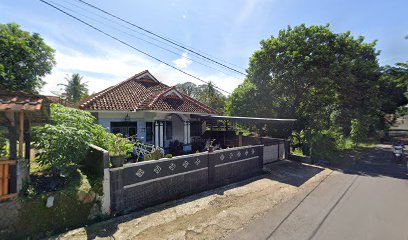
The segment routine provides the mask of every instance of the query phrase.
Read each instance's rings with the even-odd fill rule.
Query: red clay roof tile
[[[146,70],[131,77],[126,80],[104,90],[91,96],[87,99],[80,103],[79,108],[86,110],[100,110],[123,111],[153,110],[158,111],[170,111],[185,112],[200,113],[217,114],[216,110],[198,101],[179,92],[174,88],[161,83]],[[165,94],[172,90],[176,91],[181,97],[169,95],[170,96],[165,96]]]

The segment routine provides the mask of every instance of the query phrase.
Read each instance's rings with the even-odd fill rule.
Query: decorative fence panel
[[[255,176],[262,172],[263,162],[263,153],[262,146],[251,146],[221,150],[210,153],[202,153],[186,155],[167,159],[155,160],[137,163],[126,164],[122,167],[109,169],[110,177],[111,213],[114,214],[122,212],[126,212],[157,204],[210,189],[216,187]]]

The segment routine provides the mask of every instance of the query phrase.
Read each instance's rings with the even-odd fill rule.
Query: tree
[[[381,109],[384,113],[391,114],[395,113],[398,108],[407,104],[408,104],[408,100],[407,98],[408,94],[407,90],[408,84],[408,62],[406,63],[398,63],[394,66],[386,66],[382,68],[382,72],[380,80],[380,84],[381,98],[384,99]]]
[[[74,103],[78,102],[85,97],[89,95],[88,94],[87,82],[81,82],[83,78],[82,76],[81,76],[77,73],[75,73],[70,76],[64,77],[67,82],[67,84],[58,84],[65,87],[65,92],[62,94],[66,96],[67,100]]]
[[[226,99],[226,98],[222,93],[217,90],[212,82],[207,83],[209,84],[198,85],[198,87],[195,83],[188,82],[181,84],[177,84],[176,87],[179,90],[183,93],[198,100],[199,101],[215,109],[219,112],[222,113],[224,110],[224,106]]]
[[[195,98],[196,97],[197,85],[191,82],[184,82],[186,83],[177,84],[176,87],[177,89],[188,96]]]
[[[0,24],[0,86],[5,89],[15,91],[38,92],[39,90],[45,83],[41,78],[50,73],[55,64],[54,59],[54,50],[45,43],[38,33],[31,34],[28,32],[21,30],[19,25],[15,23],[11,23],[7,24]]]
[[[261,49],[255,52],[251,58],[246,79],[231,95],[226,106],[229,113],[233,115],[242,115],[284,118],[296,118],[295,130],[320,130],[334,127],[345,134],[349,134],[351,130],[351,120],[356,119],[378,118],[381,101],[378,97],[380,70],[377,59],[378,53],[375,49],[375,42],[365,43],[363,37],[354,38],[349,32],[337,34],[329,30],[329,25],[323,26],[307,26],[303,24],[294,28],[290,27],[279,32],[278,36],[261,41]],[[372,124],[370,121],[364,124]]]
[[[226,97],[220,92],[216,89],[214,85],[211,81],[207,83],[209,84],[205,84],[198,86],[196,93],[196,99],[201,102],[211,107],[221,113],[224,111],[224,106],[226,99]]]

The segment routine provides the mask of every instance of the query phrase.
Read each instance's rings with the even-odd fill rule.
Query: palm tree
[[[67,79],[67,84],[58,84],[65,87],[65,91],[64,95],[65,95],[67,100],[74,103],[78,102],[84,97],[88,96],[88,93],[87,82],[81,82],[83,78],[83,77],[78,74],[79,73],[75,73],[70,76],[68,74],[65,78],[66,81]]]

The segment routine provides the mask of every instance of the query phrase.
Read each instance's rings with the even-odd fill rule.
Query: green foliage
[[[73,165],[77,164],[83,160],[86,154],[90,144],[94,144],[105,149],[109,149],[114,141],[113,134],[107,133],[103,127],[95,123],[95,118],[88,112],[77,109],[68,108],[55,104],[51,104],[51,123],[40,127],[33,128],[33,137],[34,147],[37,151],[37,160],[39,164],[43,166],[47,165],[51,166],[54,170],[61,170]]]
[[[354,38],[349,32],[343,33],[333,33],[328,26],[307,26],[303,24],[294,28],[290,27],[279,32],[278,36],[261,41],[261,49],[255,52],[251,58],[247,77],[244,81],[230,96],[226,105],[226,110],[232,115],[268,117],[277,118],[296,118],[295,131],[308,130],[320,131],[334,127],[341,129],[343,135],[348,136],[351,130],[351,120],[366,116],[376,119],[383,118],[379,110],[382,104],[382,99],[378,97],[380,93],[380,69],[377,58],[378,53],[375,49],[375,42],[365,43],[363,37]],[[376,122],[369,120],[370,124]]]
[[[6,157],[8,156],[7,145],[7,139],[2,129],[0,127],[0,158],[2,157]]]
[[[168,158],[172,158],[174,156],[171,154],[167,154],[163,157]]]
[[[158,160],[162,158],[163,158],[164,155],[160,149],[157,149],[155,150],[149,154],[146,154],[143,159],[144,161],[153,160]]]
[[[310,151],[310,155],[313,159],[324,160],[330,161],[334,156],[336,151],[336,142],[334,136],[329,132],[325,132],[323,133],[318,133],[314,134],[310,142],[311,147]]]
[[[54,50],[45,43],[38,33],[31,34],[28,32],[21,30],[19,25],[15,23],[10,23],[8,24],[0,24],[0,84],[1,88],[16,91],[36,92],[44,85],[44,81],[41,78],[50,73],[55,63],[54,60]]]
[[[113,140],[111,143],[108,149],[110,156],[117,156],[124,157],[128,156],[131,151],[132,153],[133,147],[134,145],[126,138],[122,137],[121,133],[116,135],[115,134]]]
[[[350,136],[351,140],[355,143],[361,143],[367,140],[367,139],[369,131],[368,125],[366,120],[365,122],[364,119],[353,119],[351,122],[351,129]]]
[[[65,87],[65,91],[63,95],[65,96],[67,100],[74,103],[78,102],[85,97],[88,96],[88,92],[87,83],[85,82],[81,82],[82,80],[84,78],[77,73],[75,73],[70,76],[64,77],[67,82],[67,84],[58,84]]]
[[[47,124],[47,125],[33,129],[34,137],[33,136],[34,144],[34,148],[38,150],[36,155],[37,161],[41,166],[50,165],[55,170],[64,170],[69,166],[77,164],[85,158],[88,148],[88,144],[91,142],[92,136],[88,131],[81,129],[77,129],[74,127],[62,124],[54,125]]]
[[[181,83],[176,85],[176,88],[180,91],[188,96],[195,98],[197,97],[197,85],[191,82],[184,82],[186,83]]]
[[[221,113],[224,112],[224,106],[226,99],[226,98],[221,92],[217,90],[212,82],[207,83],[209,84],[198,85],[198,86],[193,83],[189,82],[184,83],[175,85],[177,89],[183,93],[189,96],[194,98],[199,101],[211,107]]]
[[[399,107],[408,104],[407,96],[408,94],[407,90],[408,84],[408,62],[406,63],[397,63],[396,66],[386,66],[382,68],[382,74],[380,80],[381,81],[380,85],[381,97],[383,100],[381,108],[382,112],[389,114],[394,114]]]
[[[266,106],[266,104],[258,104],[254,105],[260,98],[259,93],[261,93],[257,89],[255,84],[251,81],[245,81],[237,87],[233,92],[228,99],[225,104],[225,109],[227,113],[233,116],[253,116],[253,117],[257,116],[259,117],[264,116],[268,116],[268,110],[264,109]]]

